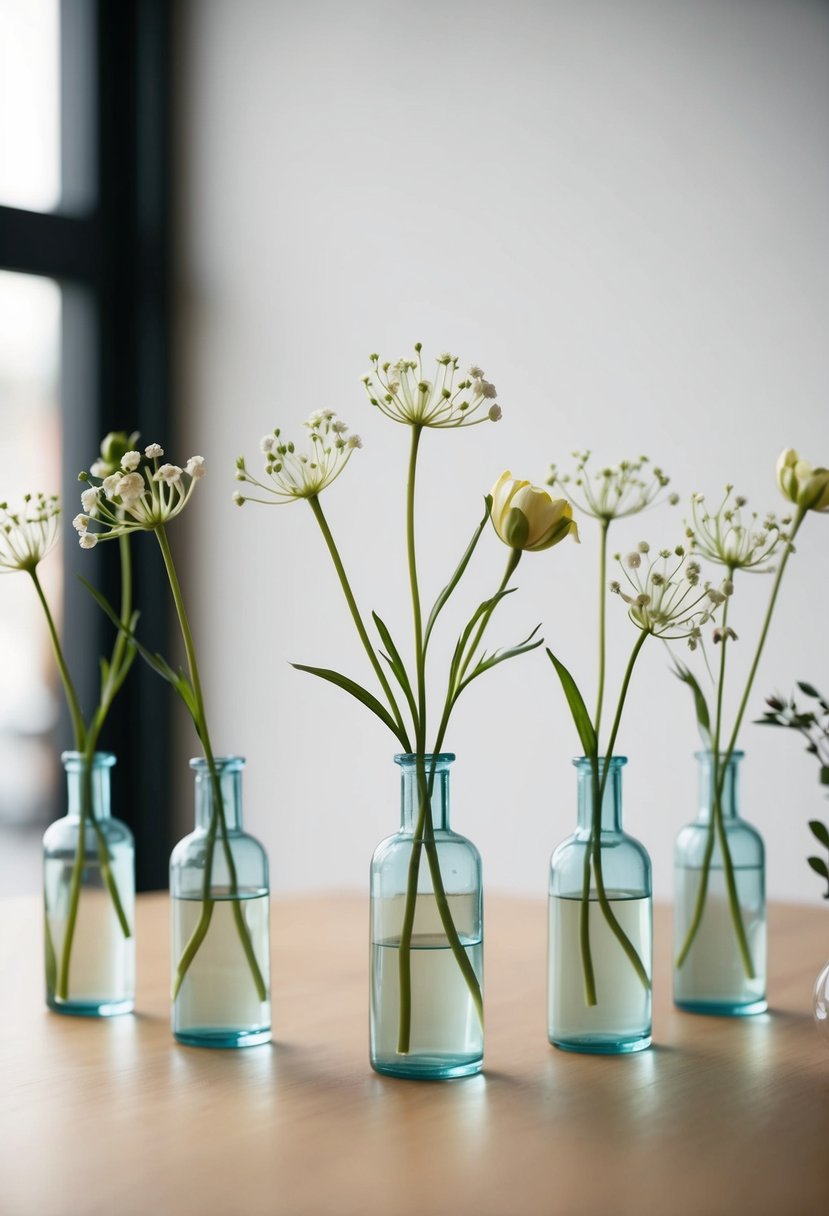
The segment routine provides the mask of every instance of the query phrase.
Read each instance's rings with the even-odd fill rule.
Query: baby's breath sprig
[[[34,572],[37,566],[51,550],[57,541],[60,511],[58,498],[40,493],[34,494],[28,493],[24,496],[22,508],[15,510],[10,510],[7,502],[0,502],[0,573],[17,572]]]
[[[733,592],[733,583],[728,579],[723,580],[718,590],[708,582],[700,582],[701,570],[699,563],[689,555],[684,546],[678,544],[673,550],[661,549],[655,558],[650,558],[650,545],[643,540],[636,549],[624,556],[616,553],[615,558],[632,593],[625,592],[617,579],[611,582],[610,591],[618,595],[628,606],[629,619],[643,632],[667,641],[686,640],[690,649],[695,650],[699,644],[702,627],[712,620],[717,609]]]
[[[624,460],[614,466],[604,466],[595,470],[588,468],[591,451],[571,453],[576,463],[574,472],[561,472],[556,464],[551,464],[547,484],[559,487],[583,513],[606,523],[642,512],[654,504],[669,483],[669,477],[658,466],[651,466],[649,458],[643,455],[634,460]],[[680,500],[677,494],[670,493],[667,499],[672,506]]]
[[[431,379],[424,375],[421,356],[422,344],[418,342],[414,347],[416,359],[400,359],[393,364],[387,361],[381,363],[379,354],[370,355],[371,370],[362,377],[370,403],[392,421],[416,427],[453,428],[500,420],[502,415],[501,407],[495,403],[497,392],[493,383],[487,381],[481,368],[473,365],[466,376],[455,382],[459,364],[458,358],[449,353],[440,354],[436,360],[436,371]]]
[[[793,521],[788,514],[779,520],[771,511],[762,517],[757,512],[743,513],[748,501],[743,495],[734,495],[732,485],[727,485],[722,499],[713,514],[707,510],[704,495],[697,493],[691,497],[691,520],[686,526],[686,536],[692,549],[711,562],[725,567],[732,575],[736,570],[766,574],[774,569],[770,562],[780,547],[788,543],[789,535],[786,530]]]
[[[349,427],[330,409],[313,412],[305,422],[310,446],[308,452],[298,452],[294,441],[284,439],[278,427],[261,439],[260,450],[265,457],[265,476],[270,480],[264,483],[248,471],[244,457],[237,457],[236,478],[268,496],[264,498],[234,493],[234,501],[240,506],[249,501],[270,505],[315,498],[341,475],[354,451],[363,446],[359,435],[349,433]]]

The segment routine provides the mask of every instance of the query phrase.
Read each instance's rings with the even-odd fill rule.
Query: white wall
[[[829,7],[803,0],[560,0],[556,2],[349,3],[198,0],[181,8],[180,265],[182,456],[203,452],[211,471],[173,540],[190,556],[189,589],[218,747],[247,754],[247,822],[269,847],[276,890],[365,886],[370,850],[398,821],[393,739],[343,694],[289,668],[291,658],[371,677],[307,505],[233,508],[233,458],[243,451],[256,466],[259,436],[278,423],[296,437],[311,409],[333,407],[363,436],[365,447],[323,500],[366,614],[375,606],[401,637],[409,627],[403,543],[403,496],[408,433],[372,412],[358,380],[373,349],[394,360],[417,341],[480,363],[497,385],[505,416],[501,424],[424,437],[419,527],[425,599],[438,591],[479,515],[481,497],[505,466],[538,482],[574,448],[591,447],[605,464],[645,451],[665,466],[682,495],[735,482],[761,511],[781,508],[772,470],[780,447],[794,445],[817,462],[829,462],[827,311],[829,274]],[[549,663],[539,653],[499,669],[461,701],[450,742],[457,754],[453,823],[480,845],[489,887],[542,895],[550,848],[573,828],[575,735]],[[695,728],[687,694],[670,675],[661,645],[649,644],[637,675],[619,744],[632,757],[626,778],[626,823],[652,850],[657,893],[669,894],[672,837],[695,812]],[[795,738],[747,726],[743,807],[769,842],[769,889],[777,897],[817,899],[820,885],[806,868],[807,818],[826,814],[813,765]],[[512,642],[540,619],[550,643],[590,689],[595,678],[596,535],[585,523],[582,543],[524,558],[515,595],[492,630],[492,640]],[[806,521],[751,704],[756,717],[766,693],[807,677],[829,688],[826,609],[829,515]],[[745,674],[770,580],[759,576],[737,587],[733,676]],[[490,532],[450,620],[495,587],[507,552]],[[658,546],[682,536],[682,509],[665,509],[617,529],[620,549],[645,536]],[[609,605],[615,688],[634,632],[616,599]],[[192,739],[182,734],[180,750],[186,807]]]

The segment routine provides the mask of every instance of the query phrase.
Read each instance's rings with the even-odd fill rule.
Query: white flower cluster
[[[92,549],[99,541],[108,540],[134,530],[152,530],[167,523],[181,512],[191,496],[195,485],[207,472],[203,456],[191,456],[184,468],[167,463],[158,465],[165,452],[158,443],[146,446],[143,454],[137,450],[124,452],[116,470],[103,477],[99,485],[91,484],[97,466],[102,473],[101,462],[96,462],[88,473],[80,473],[80,480],[88,484],[81,494],[82,512],[71,521],[79,536],[80,547]]]
[[[572,452],[576,465],[574,473],[561,473],[556,465],[551,465],[547,485],[560,487],[584,513],[604,522],[637,514],[651,506],[670,481],[660,467],[651,467],[648,456],[641,456],[635,460],[621,462],[615,466],[606,466],[595,471],[588,468],[591,452]],[[669,503],[674,506],[680,499],[673,493],[668,496]]]
[[[767,563],[780,545],[787,543],[788,537],[784,529],[791,521],[788,516],[779,521],[769,512],[762,521],[755,512],[744,518],[745,497],[733,495],[733,487],[729,485],[719,506],[713,514],[706,511],[704,495],[694,494],[691,501],[692,521],[685,530],[692,549],[712,562],[725,567],[730,571],[743,570],[763,573],[774,569]]]
[[[712,619],[717,609],[733,591],[731,580],[724,580],[719,590],[707,582],[700,584],[701,571],[699,563],[679,544],[673,551],[662,549],[656,558],[649,559],[650,546],[642,541],[636,550],[623,557],[617,553],[616,558],[630,588],[630,593],[623,591],[619,581],[613,581],[609,588],[628,605],[628,615],[635,625],[643,631],[666,640],[686,639],[692,651],[699,643],[702,626]]]
[[[51,549],[57,540],[60,508],[57,496],[39,494],[25,494],[22,508],[16,511],[10,511],[7,502],[0,503],[0,573],[20,571],[32,572]]]
[[[454,383],[460,360],[449,353],[440,354],[436,360],[436,371],[432,379],[424,375],[421,357],[422,343],[415,344],[415,359],[400,359],[395,363],[381,362],[377,353],[370,356],[371,370],[362,377],[370,402],[391,420],[405,425],[447,429],[500,420],[502,416],[501,408],[495,401],[497,390],[479,367],[471,366],[467,376]]]
[[[268,504],[315,498],[341,474],[355,450],[363,446],[359,435],[348,434],[348,427],[331,409],[311,413],[305,424],[311,446],[307,452],[297,452],[294,442],[283,439],[279,427],[261,439],[259,448],[265,457],[265,474],[270,479],[267,484],[248,472],[243,456],[238,458],[236,464],[236,478],[268,495],[265,499],[236,492],[233,497],[237,505],[252,501]]]

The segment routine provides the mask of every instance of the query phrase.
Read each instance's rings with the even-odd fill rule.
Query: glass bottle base
[[[232,1049],[258,1046],[271,1042],[272,1038],[271,1027],[258,1030],[203,1029],[193,1028],[186,1030],[173,1031],[173,1035],[176,1041],[184,1045],[197,1047],[223,1049]]]
[[[63,1015],[83,1017],[97,1017],[102,1018],[122,1015],[133,1012],[135,1005],[134,998],[93,1000],[85,1001],[73,1000],[61,1001],[49,995],[46,1002],[51,1011]]]
[[[382,1059],[371,1058],[371,1067],[380,1074],[406,1079],[437,1080],[457,1078],[474,1075],[481,1071],[483,1064],[483,1057],[479,1055],[467,1057],[463,1056],[414,1056],[410,1058],[401,1055]]]
[[[765,997],[751,1002],[674,1000],[675,1007],[684,1012],[713,1016],[726,1017],[742,1017],[756,1015],[766,1012],[768,1008],[768,1003]]]
[[[615,1054],[628,1054],[637,1052],[647,1049],[652,1044],[652,1037],[649,1033],[633,1038],[621,1038],[610,1036],[587,1036],[579,1038],[561,1039],[549,1038],[550,1043],[561,1050],[577,1053],[610,1055]]]

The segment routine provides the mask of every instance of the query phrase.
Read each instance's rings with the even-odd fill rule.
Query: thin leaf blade
[[[406,748],[406,742],[402,737],[398,727],[394,720],[382,704],[375,696],[352,679],[330,669],[319,668],[293,662],[294,669],[314,675],[344,690],[365,706],[382,721],[401,743]]]
[[[676,677],[690,689],[692,694],[697,724],[704,743],[709,749],[713,746],[713,738],[711,730],[711,717],[705,696],[696,678],[687,666],[675,661],[673,670]]]
[[[423,647],[426,651],[431,634],[438,617],[466,570],[491,513],[492,503],[492,497],[488,494],[485,498],[485,512],[450,580],[438,596],[431,610],[425,630]]]
[[[567,669],[548,648],[546,652],[560,680],[585,756],[591,757],[598,755],[598,743],[595,730],[584,700],[574,679]]]

